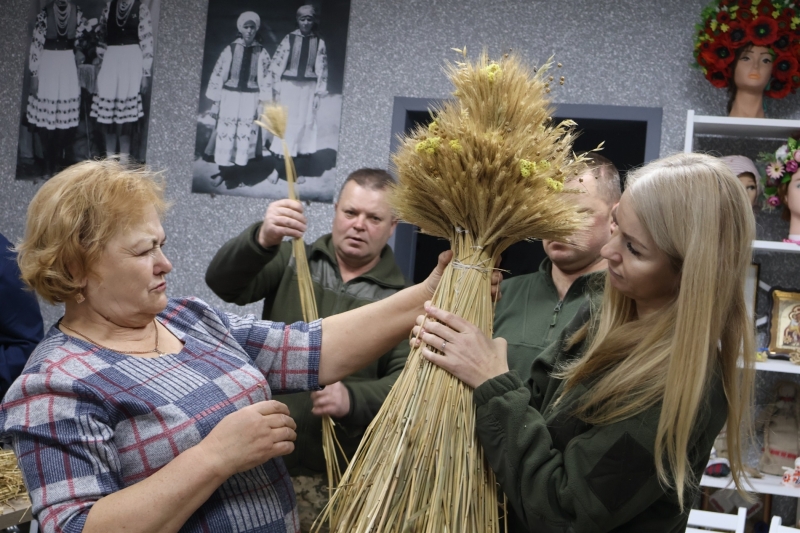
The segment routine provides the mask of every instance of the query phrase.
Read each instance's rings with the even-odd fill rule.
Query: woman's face
[[[745,189],[751,204],[751,206],[756,206],[757,186],[756,180],[752,173],[746,172],[739,174],[738,177],[739,181],[741,182]]]
[[[243,28],[241,32],[244,41],[247,46],[252,43],[255,37],[256,33],[256,24],[252,21],[248,21],[243,24]]]
[[[676,297],[679,285],[680,275],[674,269],[667,255],[658,248],[630,206],[628,193],[624,193],[613,215],[612,238],[601,250],[601,256],[607,259],[610,283],[623,294],[636,302],[637,310],[640,317],[662,308]]]
[[[763,92],[770,79],[772,70],[773,58],[770,49],[762,46],[753,46],[743,52],[736,65],[734,73],[734,80],[737,90],[741,90],[759,93]]]
[[[311,32],[313,28],[314,22],[313,16],[302,14],[297,19],[299,29],[302,35],[307,35]]]
[[[166,307],[167,302],[165,277],[173,268],[161,249],[167,239],[155,209],[150,207],[142,221],[125,230],[121,231],[109,240],[99,261],[92,269],[93,274],[87,277],[84,292],[87,301],[79,305],[87,305],[95,312],[117,325],[129,327],[140,327],[150,321]]]

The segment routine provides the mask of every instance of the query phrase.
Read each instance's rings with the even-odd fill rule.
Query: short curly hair
[[[25,236],[16,248],[22,280],[49,303],[63,302],[76,297],[81,292],[81,280],[92,273],[92,266],[97,262],[109,240],[117,233],[140,221],[149,207],[153,207],[160,217],[166,212],[168,205],[164,197],[164,182],[160,174],[141,168],[129,168],[112,159],[84,161],[69,167],[46,182],[36,194],[28,207]]]

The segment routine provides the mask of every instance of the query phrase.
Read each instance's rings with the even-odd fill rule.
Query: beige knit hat
[[[754,178],[758,181],[761,177],[753,161],[748,157],[740,155],[732,155],[719,158],[726,163],[736,176],[742,173],[748,172],[753,174]]]
[[[763,185],[761,175],[753,161],[748,157],[740,155],[732,155],[719,158],[724,162],[725,162],[736,176],[743,173],[751,173],[755,178],[757,189],[757,194],[756,198],[760,201],[763,194]]]

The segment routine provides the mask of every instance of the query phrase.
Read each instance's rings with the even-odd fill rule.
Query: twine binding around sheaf
[[[482,266],[490,260],[485,259],[475,264],[464,263],[457,260],[452,260],[452,268],[456,270],[465,270],[469,269],[478,271],[485,274],[489,274],[495,270],[500,270],[493,268],[489,268]]]

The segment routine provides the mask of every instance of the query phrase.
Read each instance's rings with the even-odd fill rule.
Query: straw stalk
[[[294,238],[292,244],[293,254],[297,270],[298,280],[304,322],[311,322],[319,318],[313,286],[306,253],[305,244],[302,238]],[[339,482],[342,475],[337,455],[337,450],[346,459],[344,452],[335,434],[335,424],[330,416],[324,415],[322,419],[322,446],[326,463],[329,491],[329,495],[333,493],[334,488]],[[255,122],[265,128],[277,137],[284,139],[288,114],[286,107],[274,103],[266,106],[260,120]],[[299,200],[295,190],[296,177],[296,171],[287,145],[284,141],[283,146],[289,196],[293,200]]]

